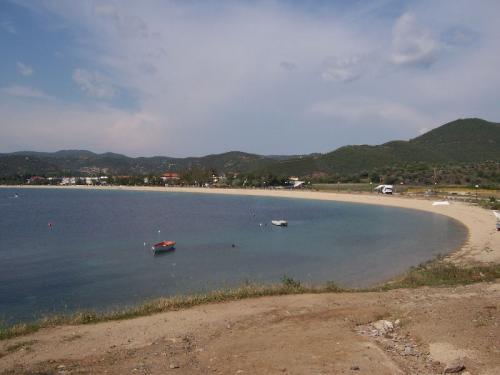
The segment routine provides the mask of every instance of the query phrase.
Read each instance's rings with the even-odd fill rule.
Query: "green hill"
[[[464,119],[450,122],[409,141],[393,141],[380,145],[375,146],[363,145],[342,147],[332,152],[319,156],[298,158],[276,163],[267,168],[266,173],[284,173],[302,175],[312,175],[316,173],[328,173],[347,174],[391,166],[419,163],[450,164],[465,163],[476,163],[488,161],[500,162],[500,124],[478,119]]]
[[[429,152],[435,152],[443,161],[464,162],[476,162],[489,160],[497,162],[500,158],[500,124],[490,122],[480,119],[464,119],[451,122],[428,132],[421,136],[411,140],[410,143],[419,147]]]
[[[213,169],[220,173],[236,172],[241,173],[308,176],[357,174],[383,168],[396,167],[421,163],[441,165],[467,163],[500,162],[500,124],[478,119],[461,119],[443,125],[409,141],[393,141],[374,146],[368,145],[345,146],[325,154],[315,154],[300,156],[264,156],[236,151],[199,157],[177,158],[163,156],[130,158],[124,155],[112,153],[98,154],[83,150],[64,150],[51,153],[25,151],[7,154],[0,154],[0,177],[19,175],[87,175],[91,174],[134,175],[160,174],[167,171],[178,172],[195,167],[203,169]]]

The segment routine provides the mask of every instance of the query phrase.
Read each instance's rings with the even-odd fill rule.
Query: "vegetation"
[[[301,290],[302,288],[301,282],[290,277],[285,274],[282,279],[282,283],[285,288],[295,290]]]
[[[399,279],[394,280],[374,289],[375,290],[386,290],[404,288],[414,288],[424,286],[444,286],[463,285],[485,281],[491,281],[500,278],[500,264],[489,265],[485,266],[461,267],[454,264],[440,260],[428,262],[412,268]]]
[[[377,146],[362,145],[356,146],[346,146],[325,154],[281,156],[264,156],[234,151],[200,157],[178,158],[164,157],[134,158],[112,153],[97,154],[87,151],[69,150],[52,153],[22,152],[0,155],[0,183],[15,183],[24,182],[31,176],[53,177],[58,176],[97,176],[106,175],[114,177],[112,183],[142,185],[146,176],[150,185],[165,183],[158,177],[167,172],[175,172],[181,175],[180,184],[201,185],[214,182],[213,175],[226,177],[217,183],[222,186],[256,186],[260,187],[282,185],[289,176],[298,176],[309,181],[321,183],[357,183],[362,182],[430,185],[435,183],[469,185],[480,184],[498,188],[500,184],[500,124],[478,119],[463,119],[446,124],[409,141],[393,141]],[[38,183],[50,183],[41,179]]]
[[[479,200],[479,204],[484,208],[492,210],[500,210],[500,200],[498,199],[494,196],[489,196],[488,199],[485,199]]]

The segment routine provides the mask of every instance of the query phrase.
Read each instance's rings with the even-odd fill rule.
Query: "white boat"
[[[496,218],[497,221],[500,222],[500,211],[493,210],[493,213]]]
[[[495,214],[496,220],[496,227],[497,231],[500,231],[500,211],[493,211],[494,216]]]
[[[288,224],[289,223],[285,220],[272,220],[271,223],[276,226],[286,227]]]
[[[431,204],[434,206],[446,206],[450,205],[449,201],[435,201]]]

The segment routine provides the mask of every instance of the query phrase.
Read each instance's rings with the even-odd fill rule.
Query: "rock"
[[[387,320],[380,320],[373,323],[373,326],[379,333],[384,334],[389,333],[387,332],[392,332],[394,328],[394,326],[392,322]]]
[[[445,370],[444,368],[444,373],[457,373],[465,369],[465,367],[464,363],[460,360],[456,360],[446,365]]]
[[[358,365],[354,365],[350,367],[350,370],[356,371],[360,370],[360,367]]]
[[[170,369],[175,369],[179,368],[179,365],[175,364],[170,364]]]
[[[404,354],[407,355],[411,355],[413,354],[413,350],[412,349],[410,346],[406,346],[404,350]]]
[[[396,319],[394,323],[395,328],[396,327],[398,327],[402,324],[401,323],[400,319]]]

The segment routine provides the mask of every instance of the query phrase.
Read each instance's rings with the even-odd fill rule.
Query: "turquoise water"
[[[416,264],[457,248],[466,239],[466,230],[461,224],[440,215],[410,210],[356,204],[293,199],[155,192],[83,190],[16,189],[0,189],[0,318],[10,322],[32,319],[46,313],[69,313],[79,309],[102,310],[139,303],[150,298],[203,291],[242,284],[247,281],[258,282],[279,282],[284,274],[307,283],[333,281],[344,286],[364,286],[387,279]],[[149,245],[164,239],[177,241],[176,251],[159,256],[152,256]],[[270,225],[271,219],[288,219],[289,227],[283,228]]]

